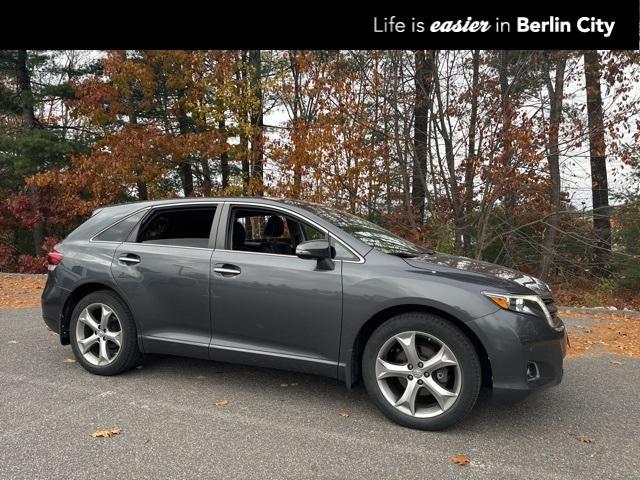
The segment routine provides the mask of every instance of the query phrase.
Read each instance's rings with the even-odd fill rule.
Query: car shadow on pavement
[[[142,375],[158,384],[169,385],[177,383],[186,388],[194,388],[197,382],[224,387],[220,391],[228,396],[247,397],[260,396],[261,400],[267,402],[286,391],[287,400],[292,401],[281,408],[297,409],[294,400],[303,402],[305,408],[314,407],[320,409],[330,407],[348,409],[352,414],[365,417],[367,421],[384,424],[392,428],[405,429],[386,420],[369,399],[361,381],[349,391],[343,383],[333,379],[301,373],[204,360],[158,355],[145,355],[143,366],[123,375],[133,379]],[[470,415],[460,424],[449,429],[449,432],[500,430],[501,425],[511,428],[515,425],[529,428],[533,413],[539,426],[554,425],[557,421],[557,415],[552,409],[546,408],[554,399],[556,389],[542,390],[518,402],[506,402],[493,399],[490,388],[482,388],[477,403]]]

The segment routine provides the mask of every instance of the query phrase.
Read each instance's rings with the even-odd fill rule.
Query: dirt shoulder
[[[594,355],[605,352],[630,357],[640,357],[640,313],[631,311],[567,308],[560,311],[560,315],[567,325],[571,347],[568,352],[568,358],[587,355]]]
[[[46,275],[14,274],[0,274],[0,308],[40,307],[40,297],[46,281]]]

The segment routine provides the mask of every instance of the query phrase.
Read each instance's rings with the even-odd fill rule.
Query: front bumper
[[[563,360],[566,354],[567,344],[567,336],[564,325],[560,331],[552,328],[545,319],[503,310],[472,320],[468,325],[480,339],[487,353],[491,367],[493,396],[500,400],[517,400],[524,397],[533,391],[559,384],[563,376]]]

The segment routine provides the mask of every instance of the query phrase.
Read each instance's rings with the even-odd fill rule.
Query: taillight
[[[62,253],[57,251],[56,249],[57,245],[55,246],[51,252],[48,253],[46,258],[47,258],[48,269],[49,271],[53,271],[56,267],[62,260],[64,256]]]

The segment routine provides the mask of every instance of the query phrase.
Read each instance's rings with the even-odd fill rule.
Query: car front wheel
[[[366,344],[363,356],[363,377],[366,388],[370,396],[385,415],[401,425],[424,430],[440,430],[455,424],[470,412],[476,402],[481,384],[481,367],[473,345],[464,333],[449,321],[432,314],[416,312],[402,314],[388,320],[375,330]]]

